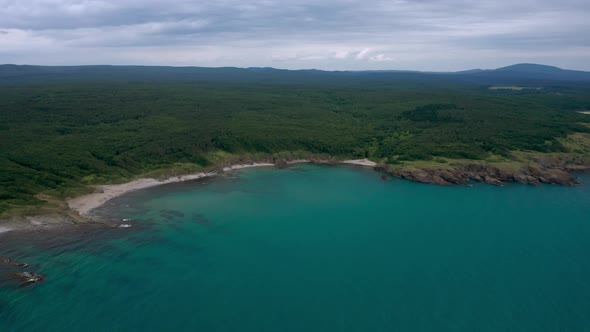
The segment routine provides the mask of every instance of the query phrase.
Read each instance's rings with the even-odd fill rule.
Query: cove
[[[223,177],[170,185],[129,193],[95,211],[104,218],[130,219],[131,228],[93,229],[76,232],[37,235],[31,239],[0,236],[0,254],[29,263],[30,269],[48,276],[44,282],[29,288],[0,287],[0,331],[448,331],[585,331],[590,325],[590,186],[584,184],[575,187],[510,185],[504,188],[481,184],[447,187],[401,181],[383,181],[378,173],[358,167],[299,165],[285,169],[264,168],[246,169]],[[581,182],[590,183],[589,176],[581,176]]]

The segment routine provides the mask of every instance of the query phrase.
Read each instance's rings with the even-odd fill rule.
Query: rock
[[[445,180],[447,183],[456,184],[462,184],[466,182],[463,172],[462,172],[458,170],[454,170],[442,169],[443,170],[438,170],[438,176]]]
[[[451,183],[442,178],[440,175],[436,174],[433,174],[431,175],[432,179],[432,183],[440,185],[445,186],[451,185]]]
[[[382,180],[387,181],[392,181],[395,180],[391,177],[385,174],[382,174],[381,177]]]
[[[528,165],[522,167],[514,177],[515,181],[528,184],[537,185],[541,183],[552,184],[568,185],[569,186],[577,184],[576,180],[564,170],[555,168],[538,168]]]
[[[505,184],[501,181],[488,175],[485,175],[483,181],[486,183],[499,186],[504,186]]]
[[[432,183],[431,179],[425,171],[420,169],[411,169],[413,170],[405,169],[400,169],[395,171],[393,175],[397,176],[401,178],[418,182],[427,183]]]
[[[373,171],[374,170],[378,172],[387,172],[387,168],[385,166],[381,165],[377,165],[373,167]]]
[[[36,283],[39,283],[45,280],[46,277],[44,275],[33,272],[19,272],[14,274],[14,275],[17,279],[21,281],[21,287]]]
[[[590,165],[568,165],[564,166],[564,168],[565,171],[577,172],[581,172],[590,171]]]
[[[0,268],[3,267],[27,267],[28,265],[27,263],[16,261],[6,257],[0,257]]]
[[[536,178],[532,176],[524,174],[515,174],[513,179],[514,179],[515,182],[517,182],[525,184],[533,185],[537,186],[541,184],[539,180]]]
[[[413,181],[425,183],[431,183],[440,185],[465,184],[471,181],[483,182],[494,185],[504,186],[506,181],[515,182],[537,186],[543,183],[549,184],[574,185],[578,183],[575,178],[568,174],[567,170],[582,170],[586,169],[590,170],[590,166],[578,165],[580,166],[563,166],[562,168],[552,167],[545,167],[542,165],[556,165],[549,160],[542,160],[543,163],[538,165],[526,165],[522,167],[517,171],[511,171],[500,169],[492,165],[482,163],[460,164],[452,168],[406,168],[378,165],[373,169],[401,178]]]
[[[564,185],[570,186],[574,185],[578,183],[575,178],[568,174],[566,171],[558,169],[550,169],[545,171],[543,175],[543,179],[548,183]]]
[[[0,282],[0,286],[20,287],[25,287],[33,285],[44,281],[46,277],[44,275],[33,272],[18,272],[14,273],[9,273],[1,275]]]
[[[288,161],[282,160],[276,160],[274,161],[275,167],[276,167],[280,169],[285,168],[289,166],[287,162]]]

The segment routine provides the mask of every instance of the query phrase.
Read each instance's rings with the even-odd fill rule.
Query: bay
[[[247,169],[226,176],[190,183],[175,184],[129,193],[100,208],[96,213],[128,224],[132,227],[37,235],[33,240],[0,238],[0,254],[31,263],[30,269],[48,276],[44,283],[25,288],[0,287],[0,331],[409,331],[590,331],[590,186],[565,187],[546,185],[538,187],[514,184],[502,188],[483,184],[447,187],[381,179],[379,173],[360,167],[300,165],[286,169],[263,168]],[[590,183],[586,174],[580,180]]]

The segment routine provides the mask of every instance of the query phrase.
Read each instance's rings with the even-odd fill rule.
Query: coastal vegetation
[[[269,161],[311,158],[368,158],[392,169],[437,167],[443,169],[475,161],[491,164],[506,169],[538,163],[543,157],[553,161],[563,158],[565,163],[588,164],[590,128],[585,123],[590,122],[590,116],[575,111],[590,108],[590,88],[583,84],[554,83],[541,89],[491,90],[488,85],[463,82],[435,81],[377,81],[364,84],[333,82],[278,84],[233,82],[169,81],[99,81],[25,83],[3,85],[0,94],[0,217],[24,214],[60,206],[64,199],[92,191],[93,185],[125,181],[140,176],[162,177],[205,170],[236,161]]]

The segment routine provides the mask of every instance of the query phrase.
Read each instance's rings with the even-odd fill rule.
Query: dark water
[[[399,181],[386,182],[376,172],[350,167],[322,167],[307,165],[285,170],[266,168],[242,170],[237,177],[159,187],[129,194],[100,210],[101,214],[131,219],[131,229],[88,229],[81,233],[41,234],[28,241],[0,236],[0,253],[31,263],[30,269],[48,275],[46,282],[29,288],[0,287],[0,331],[460,331],[590,331],[590,185],[574,187],[512,185],[502,188],[479,184],[469,187],[443,187]]]

